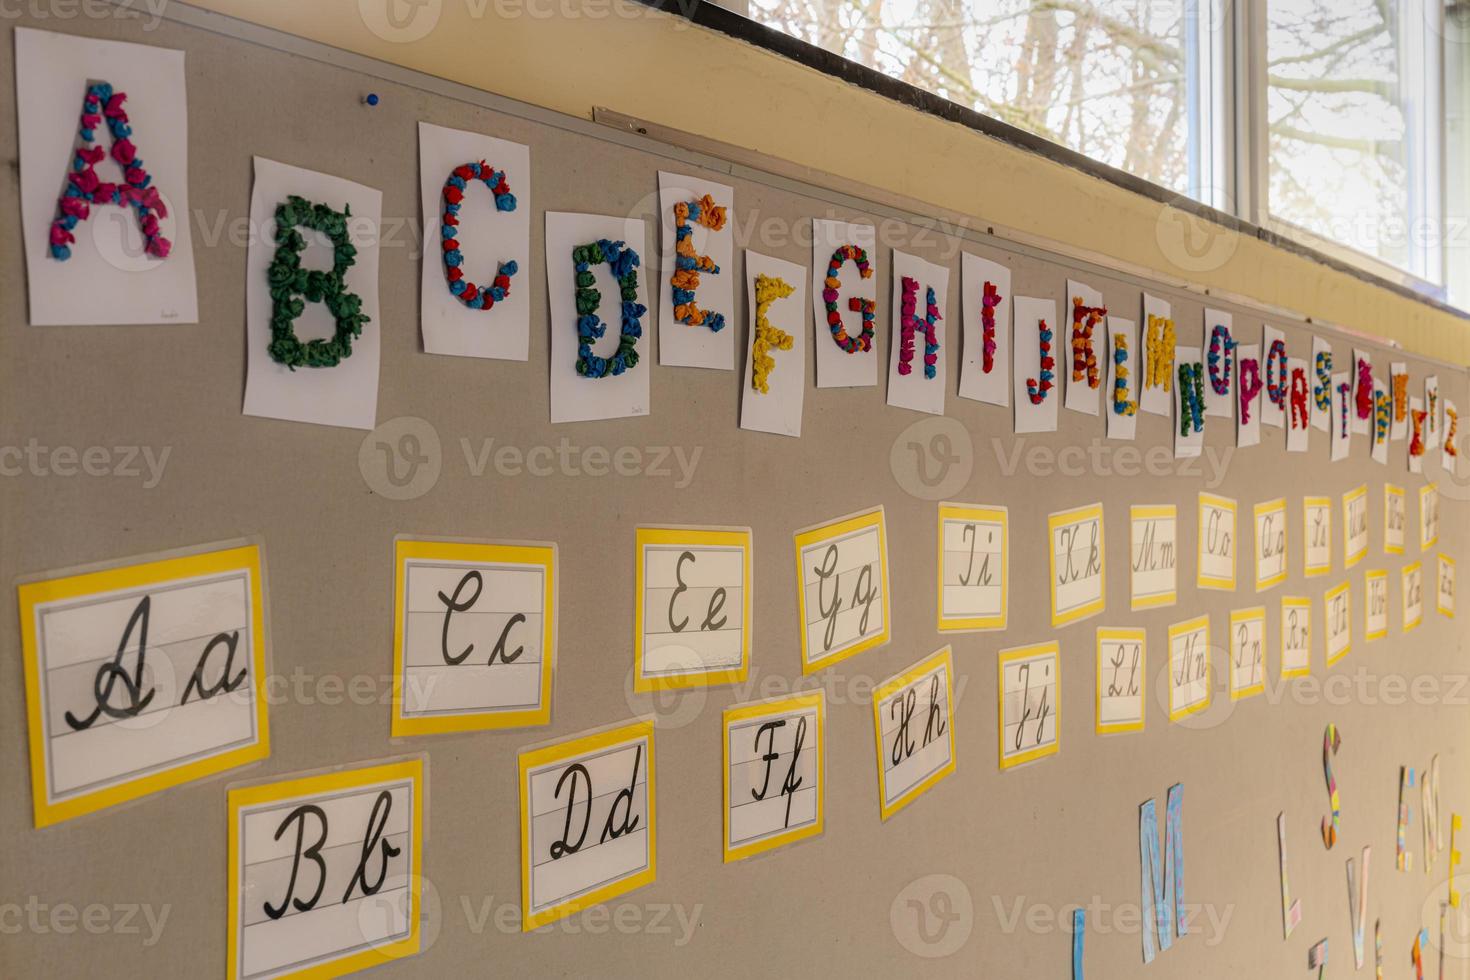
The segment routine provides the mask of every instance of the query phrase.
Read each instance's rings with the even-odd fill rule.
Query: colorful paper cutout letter
[[[709,256],[699,255],[694,247],[693,234],[695,224],[717,231],[723,230],[726,220],[726,207],[715,205],[711,195],[707,194],[698,200],[676,203],[673,208],[675,232],[675,270],[671,278],[674,318],[682,323],[693,326],[705,325],[712,332],[719,332],[725,325],[725,314],[700,309],[697,305],[695,293],[702,273],[718,276],[722,271]]]
[[[1143,909],[1142,938],[1144,963],[1151,963],[1155,957],[1154,935],[1157,931],[1159,952],[1168,951],[1176,938],[1188,934],[1184,902],[1184,855],[1182,829],[1182,782],[1169,789],[1167,797],[1163,860],[1160,860],[1160,839],[1154,798],[1149,800],[1140,807],[1141,904]]]
[[[84,98],[78,144],[75,149],[63,196],[59,199],[57,215],[50,228],[49,253],[59,261],[69,260],[76,226],[90,217],[91,205],[131,206],[137,217],[148,255],[161,259],[169,255],[172,243],[161,234],[158,218],[167,216],[167,209],[133,142],[128,116],[123,106],[127,96],[106,82],[90,83]],[[124,182],[114,184],[100,181],[94,167],[109,155],[123,170]],[[105,120],[112,138],[110,154],[95,144],[95,130]]]
[[[1364,960],[1364,953],[1369,864],[1372,848],[1364,846],[1361,855],[1361,878],[1357,876],[1353,859],[1349,858],[1347,862],[1347,874],[1349,894],[1349,907],[1355,963],[1358,969],[1362,968]]]
[[[1284,938],[1289,938],[1301,920],[1302,913],[1300,900],[1291,900],[1287,869],[1287,838],[1285,812],[1278,814],[1278,829],[1281,881]]]
[[[782,279],[761,274],[756,276],[755,289],[756,306],[755,323],[755,333],[752,350],[752,387],[761,394],[769,394],[768,380],[775,367],[775,359],[772,350],[792,350],[794,342],[793,337],[770,323],[768,317],[769,309],[774,302],[792,295],[795,288]]]
[[[940,347],[935,324],[941,319],[936,293],[932,286],[926,288],[925,313],[921,319],[917,312],[917,295],[919,284],[917,280],[908,276],[903,276],[901,282],[901,302],[900,345],[898,373],[906,376],[912,373],[915,351],[916,335],[922,331],[924,338],[923,374],[927,381],[936,378],[938,354]]]
[[[456,167],[447,179],[443,191],[445,206],[442,218],[442,249],[446,278],[450,292],[468,308],[488,310],[507,297],[511,278],[519,269],[514,260],[498,264],[496,274],[490,286],[483,287],[463,278],[462,268],[464,257],[458,239],[461,207],[470,181],[479,180],[492,190],[496,211],[501,212],[515,211],[517,203],[506,182],[506,172],[493,170],[483,160]]]

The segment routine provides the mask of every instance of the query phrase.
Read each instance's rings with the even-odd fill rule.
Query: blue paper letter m
[[[1144,963],[1151,963],[1155,956],[1153,933],[1157,930],[1159,951],[1168,950],[1176,936],[1182,937],[1188,932],[1184,912],[1184,858],[1182,828],[1182,782],[1170,788],[1167,797],[1163,860],[1160,860],[1160,839],[1155,800],[1149,800],[1140,807],[1139,839],[1141,874],[1142,938]]]

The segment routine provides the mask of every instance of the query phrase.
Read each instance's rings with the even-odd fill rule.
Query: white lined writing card
[[[1200,493],[1198,497],[1198,541],[1197,588],[1234,591],[1236,587],[1237,504],[1235,500],[1207,493]]]
[[[1421,474],[1423,469],[1424,442],[1427,420],[1422,398],[1411,396],[1408,402],[1410,440],[1406,455],[1408,471],[1413,474]]]
[[[639,526],[635,539],[635,690],[640,692],[734,683],[745,680],[749,671],[752,598],[752,531],[748,528],[692,528]]]
[[[1059,648],[1055,640],[1001,651],[998,656],[999,732],[999,766],[1003,771],[1056,753],[1059,748],[1060,675]]]
[[[1261,421],[1262,407],[1267,401],[1265,384],[1261,377],[1263,369],[1259,345],[1242,343],[1238,347],[1237,373],[1242,377],[1237,386],[1237,447],[1244,448],[1260,445],[1261,440]]]
[[[1229,637],[1230,691],[1232,702],[1263,693],[1266,672],[1265,607],[1254,607],[1232,611],[1229,623]]]
[[[1209,615],[1203,615],[1193,619],[1171,625],[1168,630],[1169,658],[1169,715],[1171,723],[1207,709],[1210,703],[1212,682]]]
[[[1060,338],[1064,335],[1057,319],[1057,306],[1054,300],[1017,296],[1014,305],[1013,322],[1013,398],[1015,405],[1015,433],[1020,434],[1056,431],[1061,390]]]
[[[1003,506],[940,503],[938,509],[938,540],[939,548],[937,629],[941,632],[955,632],[1004,629],[1007,622],[1008,600],[1008,510]]]
[[[1285,333],[1266,324],[1263,328],[1261,350],[1262,354],[1261,375],[1263,390],[1260,404],[1262,425],[1281,428],[1286,426],[1290,395],[1290,362],[1286,346]]]
[[[1423,617],[1423,579],[1422,562],[1416,561],[1404,567],[1401,571],[1401,600],[1403,620],[1403,631],[1407,633],[1421,625]]]
[[[1310,662],[1312,631],[1312,601],[1305,597],[1283,596],[1281,600],[1281,678],[1310,675]]]
[[[1456,567],[1454,559],[1440,553],[1437,557],[1437,608],[1440,613],[1450,618],[1454,618],[1455,608]]]
[[[1193,458],[1201,455],[1204,441],[1205,417],[1202,392],[1209,386],[1204,376],[1205,367],[1198,347],[1178,346],[1175,350],[1176,372],[1172,382],[1175,394],[1174,409],[1175,458]],[[1189,381],[1179,375],[1180,370],[1189,372]]]
[[[522,751],[518,760],[521,815],[522,930],[527,932],[641,887],[655,880],[657,831],[653,721],[639,718],[623,725]]]
[[[1048,528],[1051,587],[1051,626],[1057,627],[1076,622],[1101,613],[1105,607],[1105,553],[1102,504],[1098,503],[1052,514],[1048,517]]]
[[[1254,510],[1254,559],[1256,592],[1266,591],[1285,581],[1288,570],[1287,520],[1285,498],[1277,499],[1256,504]]]
[[[548,543],[509,543],[432,540],[401,537],[394,542],[394,687],[392,731],[394,737],[549,725],[556,654],[556,545]]]
[[[418,125],[421,196],[425,240],[436,245],[424,250],[421,272],[420,310],[424,353],[527,361],[531,303],[531,163],[529,146],[481,134],[443,127],[420,121]],[[447,266],[442,241],[453,240],[459,245]],[[444,236],[444,220],[450,206],[454,207],[450,236]],[[493,299],[498,276],[507,276],[500,300]],[[467,304],[465,283],[476,283],[475,298]],[[459,282],[458,294],[450,287]]]
[[[821,689],[801,695],[732,706],[723,712],[724,804],[723,861],[729,863],[822,834],[824,824],[826,717],[825,692]]]
[[[1388,572],[1384,570],[1367,570],[1365,574],[1365,641],[1372,641],[1386,637],[1388,633],[1389,609],[1389,589]]]
[[[1351,604],[1350,583],[1345,581],[1324,593],[1324,629],[1326,648],[1326,663],[1329,668],[1348,654],[1351,649]]]
[[[740,419],[740,428],[794,437],[800,437],[805,386],[808,339],[806,327],[806,268],[746,249],[745,268],[749,324]]]
[[[959,393],[961,397],[1001,406],[1010,406],[1012,321],[1011,272],[1006,266],[965,252],[962,256],[962,313],[964,321]]]
[[[1311,409],[1312,427],[1328,433],[1331,428],[1329,424],[1334,403],[1333,388],[1334,384],[1333,375],[1334,364],[1332,346],[1318,334],[1312,336],[1312,362],[1309,366],[1308,378],[1311,391]]]
[[[214,546],[175,557],[119,563],[97,570],[30,581],[18,587],[34,820],[40,828],[262,759],[270,755],[265,686],[266,660],[262,558],[258,545]]]
[[[1384,530],[1383,547],[1386,554],[1399,555],[1404,553],[1407,531],[1407,509],[1405,492],[1402,487],[1385,483],[1384,488]]]
[[[953,671],[951,649],[946,646],[918,663],[881,683],[874,692],[873,700],[880,810],[883,821],[889,818],[955,771],[956,763],[953,717]]]
[[[947,328],[949,269],[896,249],[892,253],[891,329],[887,397],[887,405],[938,415],[944,415],[947,387],[947,366],[952,356],[950,335]]]
[[[1332,374],[1331,385],[1331,393],[1332,403],[1330,421],[1330,461],[1335,462],[1347,459],[1350,451],[1352,431],[1351,426],[1352,409],[1350,375],[1346,372]]]
[[[1289,384],[1287,399],[1287,431],[1286,446],[1288,453],[1308,452],[1313,414],[1310,377],[1310,369],[1305,359],[1289,356],[1288,363]]]
[[[1235,415],[1235,395],[1239,381],[1239,359],[1238,340],[1234,334],[1233,315],[1224,311],[1206,308],[1204,314],[1202,349],[1204,353],[1205,368],[1204,389],[1205,411],[1208,416],[1233,419]]]
[[[1109,315],[1107,319],[1107,338],[1106,353],[1107,369],[1104,390],[1104,412],[1107,417],[1107,438],[1131,441],[1135,438],[1139,399],[1139,387],[1142,363],[1135,321]]]
[[[729,370],[735,367],[735,235],[734,188],[702,177],[658,171],[661,247],[658,329],[659,365]]]
[[[812,298],[815,317],[813,341],[815,345],[817,388],[876,386],[879,361],[876,327],[878,257],[875,226],[814,218],[812,222],[813,257]]]
[[[802,628],[801,643],[803,674],[809,674],[867,650],[887,643],[890,637],[889,581],[884,512],[881,506],[795,532],[794,536],[799,587],[798,606]]]
[[[1168,417],[1172,412],[1174,387],[1177,382],[1175,363],[1176,332],[1170,303],[1145,292],[1143,296],[1139,363],[1141,367],[1139,386],[1141,411]]]
[[[1306,577],[1314,577],[1328,574],[1332,565],[1332,499],[1325,496],[1306,496],[1303,500],[1304,525],[1303,572]]]
[[[1175,505],[1135,505],[1130,508],[1130,568],[1131,610],[1135,610],[1173,605],[1177,600],[1177,511]]]
[[[1113,734],[1143,730],[1145,723],[1145,693],[1147,677],[1146,630],[1139,628],[1116,628],[1098,627],[1096,648],[1097,684],[1095,729],[1097,734]]]
[[[1421,551],[1426,551],[1437,545],[1440,529],[1440,512],[1438,488],[1436,483],[1429,483],[1419,489],[1419,534]]]
[[[1351,569],[1365,557],[1369,543],[1368,504],[1367,485],[1363,484],[1343,494],[1344,554],[1345,568]]]
[[[1099,396],[1106,373],[1102,364],[1107,352],[1107,312],[1101,292],[1083,283],[1068,279],[1067,284],[1067,299],[1063,309],[1065,322],[1059,334],[1061,357],[1061,374],[1065,376],[1065,407],[1069,410],[1094,416],[1099,414]]]
[[[339,976],[417,954],[421,944],[423,759],[414,758],[231,789],[228,795],[229,886],[228,978],[233,979]]]
[[[1000,707],[1000,768],[1011,768],[1055,754],[1061,743],[1061,665],[1060,648],[1053,641],[1002,650],[997,658]]]

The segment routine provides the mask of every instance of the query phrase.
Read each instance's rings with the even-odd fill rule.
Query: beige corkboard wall
[[[1105,446],[1102,421],[1062,411],[1059,434],[1025,437],[1021,468],[1005,470],[1015,446],[1009,411],[958,399],[952,372],[947,412],[965,427],[973,473],[953,499],[1008,505],[1013,541],[1009,630],[956,636],[958,772],[885,824],[879,820],[869,690],[946,642],[934,629],[935,502],[905,492],[889,452],[918,415],[884,407],[884,388],[816,391],[810,362],[801,440],[740,431],[738,374],[653,368],[650,417],[553,428],[548,422],[548,332],[540,215],[548,209],[640,214],[652,223],[657,170],[694,168],[688,156],[629,138],[603,139],[580,121],[538,122],[306,57],[167,21],[146,36],[125,21],[7,21],[0,77],[12,78],[14,25],[64,30],[187,49],[191,170],[202,323],[193,327],[29,328],[17,221],[1,235],[0,445],[143,446],[170,453],[162,480],[22,474],[0,480],[3,578],[253,534],[264,542],[274,683],[269,762],[41,832],[32,828],[15,604],[0,603],[6,654],[0,693],[0,893],[3,976],[212,975],[225,967],[225,788],[231,779],[265,777],[413,752],[428,755],[425,952],[380,974],[660,975],[1067,976],[1072,951],[1067,909],[1089,904],[1089,976],[1277,977],[1304,974],[1308,946],[1330,937],[1333,977],[1351,973],[1345,859],[1373,846],[1368,920],[1382,919],[1388,969],[1402,975],[1417,928],[1436,929],[1447,858],[1424,875],[1417,803],[1409,835],[1416,871],[1393,870],[1398,767],[1442,758],[1444,812],[1467,812],[1465,646],[1453,622],[1427,608],[1423,628],[1401,634],[1397,570],[1421,557],[1414,534],[1403,557],[1381,551],[1383,481],[1416,491],[1426,478],[1407,474],[1402,442],[1379,467],[1358,438],[1350,461],[1329,466],[1322,436],[1307,457],[1286,457],[1277,430],[1224,466],[1150,477],[1034,475],[1025,463],[1068,447]],[[405,502],[374,495],[357,464],[364,433],[243,417],[245,243],[252,154],[324,171],[383,189],[381,420],[420,416],[438,432],[443,472],[430,492]],[[391,541],[398,533],[551,540],[561,547],[559,661],[550,729],[390,741]],[[894,642],[817,675],[829,698],[826,834],[819,840],[729,867],[720,863],[720,709],[801,683],[791,534],[795,529],[881,502],[887,508]],[[533,936],[514,931],[519,882],[515,754],[521,746],[657,710],[658,882],[613,904]],[[419,350],[417,121],[423,120],[529,143],[532,153],[532,334],[529,364],[427,356]],[[660,702],[630,693],[633,529],[640,523],[744,523],[755,530],[755,617],[751,682]],[[1166,625],[1208,611],[1218,638],[1232,609],[1265,604],[1272,692],[1232,706],[1221,688],[1202,724],[1170,725],[1162,702]],[[1283,495],[1288,501],[1292,578],[1258,598],[1244,558],[1235,594],[1194,589],[1195,500],[1205,489],[1251,504]],[[1006,775],[996,769],[996,650],[1056,636],[1062,647],[1061,754]],[[1139,934],[1138,805],[1183,781],[1187,903],[1204,905],[1192,933],[1144,971]],[[1106,505],[1108,613],[1053,632],[1044,605],[1046,514],[1099,499]],[[670,476],[474,475],[468,461],[488,440],[525,450],[538,446],[674,448],[699,461],[687,486]],[[882,218],[813,189],[736,174],[736,221],[755,249],[809,266],[808,218]],[[1107,739],[1093,735],[1095,626],[1147,626],[1150,692],[1146,731]],[[1174,609],[1129,613],[1126,544],[1130,503],[1176,503],[1180,516],[1180,602]],[[1341,492],[1370,484],[1370,557],[1345,574],[1338,523],[1332,576],[1302,579],[1300,497]],[[1113,310],[1138,316],[1140,284],[989,242],[963,246],[1013,266],[1013,293],[1062,299],[1068,275],[1098,287]],[[922,960],[906,948],[905,887],[929,874],[952,874],[966,942],[949,958]],[[10,929],[29,906],[148,905],[169,916],[155,945],[141,933]],[[952,268],[949,330],[958,329],[958,243],[880,220],[880,349],[886,365],[889,249],[895,244]],[[1314,598],[1313,680],[1277,690],[1280,595]],[[1323,661],[1320,595],[1346,577],[1353,583],[1354,652],[1329,672]],[[1317,827],[1328,806],[1320,760],[1327,723],[1341,727],[1342,841],[1327,853]],[[1363,570],[1391,571],[1390,638],[1362,641]],[[1282,941],[1275,817],[1288,812],[1291,884],[1305,917],[1291,940]],[[1443,552],[1465,558],[1464,491],[1444,476]],[[18,208],[14,98],[3,102],[4,200]],[[1436,372],[1447,397],[1470,407],[1463,374],[1407,356],[1415,383]],[[1200,301],[1164,289],[1186,342],[1202,322]],[[1395,703],[1396,681],[1435,678],[1440,703]],[[1172,446],[1170,421],[1143,415],[1134,447]],[[1212,419],[1206,443],[1217,461],[1234,442],[1234,432]],[[1273,321],[1303,355],[1311,342],[1301,324]],[[1256,336],[1261,316],[1234,308],[1237,331]]]

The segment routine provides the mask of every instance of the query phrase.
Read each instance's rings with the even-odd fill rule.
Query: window
[[[1444,277],[1435,232],[1440,201],[1441,122],[1438,93],[1440,66],[1438,12],[1423,0],[1268,0],[1267,51],[1269,215],[1438,284]]]
[[[1432,294],[1470,305],[1470,134],[1470,0],[748,0],[748,16],[771,27],[1155,183]]]

